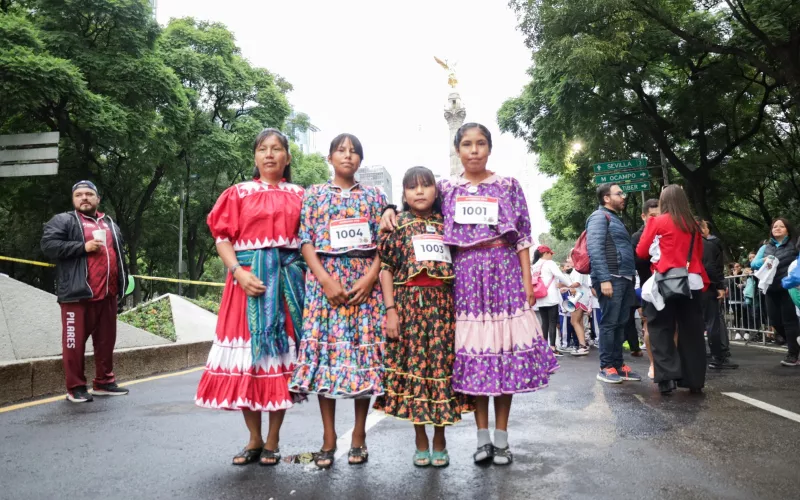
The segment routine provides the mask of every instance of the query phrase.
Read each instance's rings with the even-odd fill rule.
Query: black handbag
[[[677,298],[692,298],[692,293],[689,282],[689,274],[688,269],[691,261],[696,232],[692,232],[690,247],[686,267],[673,268],[662,274],[656,272],[655,281],[664,302],[668,302]]]

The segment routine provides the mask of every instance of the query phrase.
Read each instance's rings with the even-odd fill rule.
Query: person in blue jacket
[[[773,221],[771,231],[771,238],[759,251],[756,257],[751,264],[752,269],[757,270],[764,266],[777,266],[775,277],[767,289],[765,297],[770,325],[775,329],[776,334],[786,339],[788,346],[788,352],[786,356],[781,362],[782,366],[795,367],[800,366],[798,359],[800,348],[797,338],[800,333],[800,323],[796,314],[794,304],[787,289],[783,288],[782,279],[787,277],[789,267],[798,256],[798,248],[796,237],[788,221],[782,217]],[[777,260],[776,264],[770,263],[765,259],[770,256],[774,256]]]

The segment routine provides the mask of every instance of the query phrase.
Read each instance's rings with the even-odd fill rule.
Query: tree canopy
[[[497,114],[502,129],[525,139],[530,149],[540,154],[540,171],[559,178],[542,200],[554,236],[574,238],[582,230],[586,218],[595,206],[592,163],[641,157],[658,166],[663,152],[671,181],[684,185],[698,215],[712,222],[732,253],[754,247],[767,236],[771,218],[796,213],[798,207],[797,172],[800,143],[797,120],[800,49],[800,3],[775,0],[688,1],[684,0],[511,0],[510,5],[518,14],[520,28],[533,54],[531,80],[519,96],[507,100]],[[631,197],[625,219],[633,226],[641,205],[637,197]],[[656,177],[650,197],[655,197],[664,182],[660,170],[650,170]],[[585,145],[577,155],[571,148],[573,140]]]
[[[5,236],[0,244],[0,255],[42,260],[38,247],[42,224],[57,212],[70,209],[69,187],[78,179],[92,179],[101,191],[101,209],[114,217],[125,235],[132,273],[177,277],[177,228],[181,205],[185,214],[184,255],[189,279],[203,279],[209,261],[215,259],[214,244],[204,221],[219,194],[229,185],[249,178],[253,164],[252,140],[263,127],[276,127],[291,133],[309,128],[311,118],[300,112],[290,121],[292,110],[287,97],[292,87],[286,80],[266,69],[255,67],[242,56],[233,35],[224,25],[187,18],[172,20],[164,29],[155,22],[148,0],[0,0],[0,134],[48,131],[60,131],[58,176],[3,179],[0,200],[0,230]],[[307,185],[324,181],[329,175],[323,156],[303,153],[292,145],[294,181]],[[52,290],[53,276],[48,269],[2,264],[15,277]],[[152,284],[144,288],[149,294],[164,289],[165,285]]]

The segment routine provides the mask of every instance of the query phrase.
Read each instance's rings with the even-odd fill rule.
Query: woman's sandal
[[[476,452],[473,455],[473,459],[476,464],[482,463],[489,460],[494,458],[495,453],[495,449],[493,444],[489,443],[482,446],[478,447]]]
[[[493,459],[493,463],[500,466],[509,465],[513,462],[513,456],[508,446],[504,448],[499,448],[495,447],[495,454]]]
[[[259,464],[262,466],[276,466],[280,461],[281,455],[278,447],[275,451],[266,449],[268,448],[263,448],[260,454]],[[268,459],[270,461],[264,461]]]
[[[413,464],[418,467],[426,467],[431,465],[431,454],[429,450],[419,451],[421,450],[416,450],[413,457]]]
[[[245,448],[238,454],[234,456],[232,461],[232,465],[241,466],[247,465],[254,462],[258,461],[261,453],[262,448],[260,446],[259,448],[249,449]],[[238,462],[236,461],[241,458],[244,458],[244,460]]]
[[[329,450],[321,450],[315,454],[313,459],[314,463],[318,468],[323,469],[329,469],[333,464],[335,452],[338,451],[334,448]],[[329,462],[325,464],[320,464],[324,461]]]
[[[438,451],[434,450],[432,454],[432,458],[431,463],[434,467],[445,467],[449,465],[450,459],[448,451],[446,450]]]
[[[351,465],[359,465],[367,463],[369,458],[369,454],[366,445],[363,445],[359,447],[351,447],[348,453],[348,463]],[[361,459],[357,461],[352,461],[353,458]]]

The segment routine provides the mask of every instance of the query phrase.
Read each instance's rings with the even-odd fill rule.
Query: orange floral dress
[[[415,237],[434,235],[442,237],[442,215],[435,214],[426,219],[419,218],[409,211],[399,214],[397,230],[381,239],[379,251],[383,269],[392,273],[394,278],[394,300],[400,321],[400,334],[397,340],[387,339],[385,359],[384,394],[375,401],[374,408],[416,424],[450,425],[460,421],[462,412],[472,411],[471,397],[453,391],[451,380],[454,360],[455,312],[452,292],[453,268],[451,263],[433,260],[417,260],[413,241]]]

